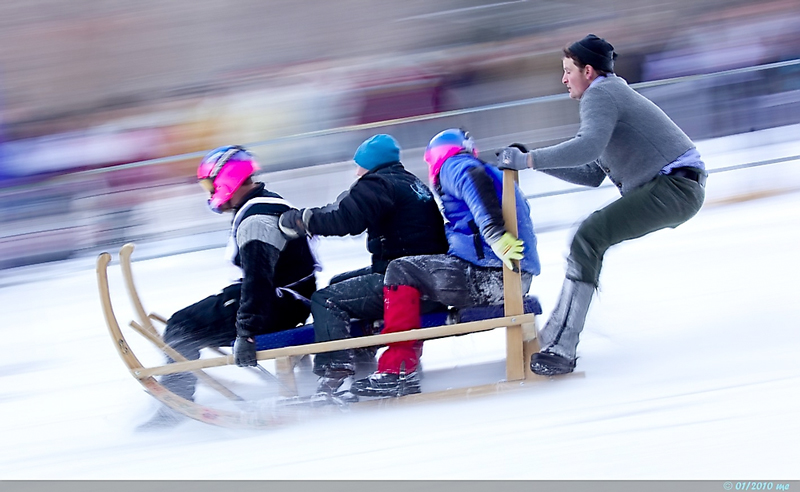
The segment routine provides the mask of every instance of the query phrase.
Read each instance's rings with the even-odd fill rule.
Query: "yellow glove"
[[[496,241],[491,244],[490,245],[494,253],[499,257],[506,267],[516,272],[519,270],[512,262],[512,260],[521,260],[523,257],[524,242],[521,240],[515,237],[510,233],[506,232]]]

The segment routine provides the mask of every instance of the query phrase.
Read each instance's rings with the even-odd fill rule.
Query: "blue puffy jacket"
[[[451,157],[445,161],[440,170],[435,188],[440,197],[446,222],[445,226],[449,247],[448,253],[480,266],[491,267],[502,267],[502,262],[493,252],[487,241],[500,236],[506,231],[502,217],[501,202],[502,192],[502,171],[483,162],[470,154],[462,153]],[[516,200],[518,231],[518,236],[524,243],[524,257],[521,261],[521,269],[538,276],[540,265],[537,249],[537,242],[531,218],[529,204],[516,186]]]

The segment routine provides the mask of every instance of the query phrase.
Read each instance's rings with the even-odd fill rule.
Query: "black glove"
[[[503,149],[497,152],[497,166],[501,169],[506,169],[521,170],[529,168],[529,157],[527,148],[523,145],[518,143],[514,143]]]
[[[257,364],[256,353],[256,347],[253,337],[237,336],[233,348],[234,361],[236,365],[241,367],[250,366],[254,366]]]
[[[289,239],[294,239],[307,234],[307,229],[303,219],[303,211],[295,209],[291,209],[281,214],[279,221],[279,227],[282,233]]]

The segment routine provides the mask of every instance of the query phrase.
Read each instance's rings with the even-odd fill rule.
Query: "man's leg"
[[[598,284],[604,254],[611,246],[669,227],[676,227],[695,215],[702,205],[704,197],[703,188],[697,183],[685,178],[659,176],[640,188],[629,193],[606,207],[591,214],[579,227],[573,239],[567,263],[566,276],[556,308],[540,334],[542,353],[532,355],[531,370],[539,375],[554,375],[572,372],[575,366],[576,350],[594,290]]]
[[[566,275],[578,281],[590,283],[597,286],[604,254],[612,246],[627,240],[638,238],[655,231],[669,227],[674,228],[696,215],[702,205],[704,197],[703,188],[697,183],[685,178],[660,175],[650,182],[620,198],[606,207],[593,213],[579,226],[572,243],[569,256],[571,263]]]

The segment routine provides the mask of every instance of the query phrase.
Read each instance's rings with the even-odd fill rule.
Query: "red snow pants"
[[[416,329],[421,326],[420,303],[420,291],[411,286],[384,286],[384,327],[381,334],[392,333]],[[389,344],[388,347],[380,357],[378,363],[378,372],[397,374],[401,373],[401,365],[405,362],[405,372],[409,373],[416,370],[422,353],[422,341],[408,341]]]

